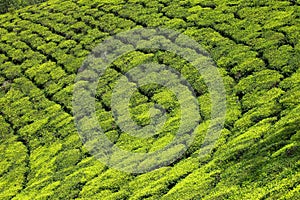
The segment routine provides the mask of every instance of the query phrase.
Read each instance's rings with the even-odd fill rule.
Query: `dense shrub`
[[[0,1],[0,12],[8,12],[0,16],[0,189],[0,199],[287,199],[299,199],[299,122],[300,118],[299,33],[299,1],[257,0],[253,1],[205,0],[199,1],[161,0],[155,1],[139,0],[95,0],[65,1],[53,0],[22,8],[27,5],[41,1],[22,0]],[[114,60],[100,77],[95,93],[96,121],[89,119],[90,113],[83,113],[76,118],[85,134],[80,138],[74,119],[72,100],[74,92],[74,81],[78,72],[83,72],[77,89],[83,90],[81,97],[91,96],[89,81],[99,77],[98,70],[83,70],[87,64],[96,64],[97,59],[84,62],[85,57],[100,43],[111,35],[139,27],[162,27],[175,29],[195,40],[205,49],[198,53],[211,56],[222,79],[226,92],[226,113],[224,127],[210,126],[220,119],[211,119],[211,94],[203,76],[186,60],[172,52],[160,50],[162,46],[171,47],[162,35],[149,39],[150,34],[144,33],[135,37],[122,37],[115,46],[124,42],[130,43],[122,50],[138,48]],[[131,97],[128,105],[118,105],[122,109],[129,108],[130,116],[119,116],[111,107],[112,94],[118,80],[133,68],[151,62],[162,64],[174,69],[192,86],[199,104],[199,119],[191,115],[197,108],[186,104],[190,98],[177,99],[172,91],[158,84],[149,84],[138,88]],[[113,169],[98,161],[82,143],[90,138],[94,125],[99,125],[113,145],[123,150],[135,153],[153,153],[154,157],[126,158],[118,152],[104,152],[112,163],[130,170],[152,166],[151,172],[131,174]],[[121,125],[132,127],[131,121],[144,128],[141,135],[158,128],[150,137],[141,138],[121,129]],[[167,39],[178,42],[186,54],[195,54],[190,43],[174,35]],[[129,86],[136,87],[138,79],[144,78],[144,74],[132,73],[127,77]],[[163,109],[167,120],[161,127],[154,127],[151,120],[160,116]],[[89,142],[97,144],[96,148],[108,148],[98,138]],[[94,106],[89,102],[85,101],[77,107],[82,110]],[[166,152],[158,152],[173,142],[177,135],[179,140],[171,144]],[[157,48],[145,49],[145,44],[155,44]],[[185,133],[180,136],[177,132],[182,124]],[[159,71],[160,75],[172,79],[165,71]],[[180,96],[191,96],[190,92],[181,92]],[[195,137],[188,147],[188,141],[193,133]],[[175,160],[166,166],[168,158]],[[196,127],[191,128],[195,121],[199,122]],[[208,84],[216,77],[209,77]],[[215,140],[218,135],[216,143],[209,143]],[[175,157],[182,152],[182,157]],[[187,116],[182,118],[184,112]]]
[[[23,7],[29,5],[35,4],[47,1],[45,0],[10,0],[12,1],[1,0],[0,3],[0,13],[4,13],[10,10],[11,9],[17,9],[21,7]]]

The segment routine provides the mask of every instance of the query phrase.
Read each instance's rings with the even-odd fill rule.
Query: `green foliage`
[[[209,0],[195,1],[164,0],[154,1],[122,0],[70,1],[52,0],[39,4],[43,0],[0,0],[0,16],[0,199],[212,199],[299,199],[300,139],[299,123],[300,119],[300,67],[299,1],[259,0],[251,1]],[[211,147],[208,142],[213,140],[213,132],[208,132],[210,123],[217,119],[211,119],[211,94],[202,76],[190,63],[174,53],[159,50],[163,38],[158,36],[147,42],[149,35],[142,35],[143,43],[154,42],[158,49],[140,49],[128,53],[113,61],[99,80],[96,92],[96,114],[98,121],[92,121],[86,116],[78,116],[86,133],[97,124],[102,128],[110,141],[119,148],[135,153],[154,153],[154,157],[143,159],[137,165],[135,159],[127,159],[116,152],[108,159],[128,169],[157,165],[161,160],[174,159],[173,163],[143,174],[130,174],[107,167],[92,156],[82,143],[85,138],[80,138],[72,114],[72,101],[75,78],[85,58],[98,43],[117,33],[139,27],[164,27],[177,30],[196,40],[213,57],[226,89],[226,111],[225,124],[218,133],[219,137],[212,149],[206,156],[200,157],[204,140],[207,135],[207,147]],[[166,111],[166,120],[162,128],[147,138],[135,137],[121,130],[114,117],[111,105],[112,92],[118,80],[132,68],[151,62],[167,65],[175,70],[186,79],[194,90],[199,104],[200,124],[193,130],[188,130],[194,120],[191,114],[181,121],[182,112],[191,113],[195,110],[181,110],[180,103],[185,104],[187,99],[180,102],[170,90],[157,84],[149,84],[139,88],[131,97],[128,105],[121,105],[122,109],[129,108],[131,120],[143,127],[150,125],[152,114],[157,117],[159,111],[151,112],[152,106]],[[194,135],[191,145],[186,147],[186,137],[182,137],[164,153],[156,153],[173,141],[181,124],[186,124],[185,131]],[[189,42],[171,36],[170,40],[176,39],[187,54],[191,52]],[[84,76],[94,78],[99,76],[96,71],[84,71]],[[127,125],[128,117],[118,116],[119,122]],[[88,80],[83,80],[80,87],[89,88]],[[144,75],[135,74],[129,78],[135,81]],[[137,38],[126,38],[132,44],[136,43]],[[174,156],[187,148],[181,157]],[[87,101],[81,107],[91,106]],[[88,90],[81,95],[91,95]],[[160,76],[167,76],[163,70]]]
[[[281,74],[276,71],[272,70],[262,70],[262,71],[254,73],[254,74],[247,77],[241,80],[235,87],[238,93],[239,92],[243,94],[250,93],[251,93],[255,91],[262,90],[266,90],[270,89],[278,84],[283,77]]]
[[[29,170],[27,165],[26,165],[28,157],[27,152],[26,146],[17,140],[17,137],[13,136],[6,139],[1,145],[0,149],[1,155],[1,159],[0,163],[1,167],[0,176],[1,176],[0,181],[0,186],[1,190],[0,197],[2,199],[9,199],[16,195],[23,188],[23,184],[25,184],[26,179],[25,174]]]
[[[29,5],[40,3],[46,1],[44,0],[14,0],[10,1],[2,0],[0,2],[0,13],[4,13],[10,11],[10,9],[17,9],[21,7],[23,7]]]
[[[63,169],[66,169],[70,167],[73,168],[78,161],[79,161],[81,157],[80,152],[78,149],[74,149],[66,151],[65,151],[58,155],[57,154],[56,161],[56,170],[59,171]]]

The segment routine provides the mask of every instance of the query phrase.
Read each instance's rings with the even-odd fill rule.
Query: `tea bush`
[[[163,0],[153,1],[121,0],[71,1],[48,0],[48,2],[23,0],[0,1],[0,41],[0,199],[299,199],[299,155],[300,88],[299,1],[264,0],[247,1],[212,0],[195,1]],[[212,119],[212,90],[208,87],[215,77],[205,78],[192,64],[173,52],[165,51],[159,47],[171,48],[170,41],[175,40],[186,55],[195,54],[190,43],[180,38],[160,36],[152,37],[146,33],[132,37],[123,36],[113,45],[128,44],[120,51],[131,50],[110,63],[102,75],[97,67],[100,61],[96,58],[83,62],[92,50],[95,57],[103,50],[95,47],[110,36],[123,31],[142,27],[161,27],[173,29],[185,34],[199,43],[203,48],[200,53],[204,56],[210,55],[222,79],[225,90],[226,108],[224,127],[210,127],[217,119]],[[186,104],[191,100],[192,92],[180,93],[190,98],[179,99],[171,89],[155,83],[139,87],[138,80],[144,78],[144,74],[128,72],[138,66],[145,70],[151,62],[172,68],[178,73],[172,77],[163,70],[151,78],[161,76],[171,79],[180,75],[190,84],[199,108],[199,119],[194,119],[196,106]],[[128,173],[111,168],[98,161],[91,150],[108,147],[97,138],[87,141],[98,145],[92,149],[81,144],[87,140],[95,126],[101,127],[105,135],[117,148],[135,153],[153,153],[154,157],[128,158],[117,152],[102,152],[110,162],[129,170],[152,168],[148,173]],[[129,86],[138,86],[126,105],[118,105],[120,109],[129,109],[130,116],[119,116],[111,106],[114,88],[121,77],[126,77]],[[121,129],[121,125],[132,126],[131,122],[143,128],[142,135],[151,129],[151,119],[161,117],[160,111],[165,110],[166,121],[160,129],[149,137],[139,138]],[[94,95],[97,120],[90,120],[91,113],[83,113],[94,105],[84,100],[81,105],[72,105],[74,88],[81,90],[81,98]],[[91,91],[90,81],[99,78],[95,93]],[[78,121],[85,135],[79,137],[74,118]],[[77,85],[73,85],[78,72],[83,72]],[[95,66],[95,70],[84,70],[87,65]],[[82,112],[74,117],[75,106]],[[143,48],[150,44],[157,45],[152,49]],[[182,124],[183,133],[177,133]],[[168,146],[167,152],[159,152]],[[181,113],[188,113],[183,119]],[[208,149],[208,155],[201,154]],[[122,97],[121,92],[114,95]],[[211,143],[218,136],[215,144]],[[174,162],[168,163],[168,158]]]

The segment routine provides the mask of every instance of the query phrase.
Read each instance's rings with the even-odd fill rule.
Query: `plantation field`
[[[42,3],[0,14],[0,199],[28,200],[35,199],[204,199],[300,199],[300,0],[182,0],[138,0],[63,0],[50,0]],[[200,122],[194,131],[195,137],[190,145],[183,144],[173,145],[171,153],[187,149],[178,160],[145,173],[130,173],[115,169],[96,159],[83,144],[75,123],[74,108],[72,103],[76,77],[88,55],[97,45],[113,35],[137,28],[154,28],[158,27],[175,30],[198,42],[212,58],[222,79],[226,95],[226,114],[220,136],[207,155],[198,156],[211,122],[212,105],[210,88],[194,66],[175,53],[158,49],[137,49],[119,57],[106,69],[99,81],[95,93],[96,117],[105,134],[113,144],[126,151],[138,153],[154,152],[171,142],[180,126],[182,112],[180,102],[170,90],[158,84],[152,84],[141,87],[132,95],[129,104],[132,120],[142,127],[151,123],[150,108],[157,104],[167,111],[165,123],[161,131],[146,139],[133,137],[121,130],[115,120],[111,105],[114,87],[119,79],[131,69],[144,63],[159,63],[173,68],[185,78],[193,89],[199,108]],[[85,130],[89,131],[93,124],[80,115],[77,121],[85,124]],[[125,166],[130,166],[134,162],[116,157],[111,158]],[[188,50],[191,44],[183,40],[182,45]],[[145,165],[157,161],[149,159],[139,165]],[[191,124],[194,119],[190,116],[184,121]],[[133,82],[141,76],[132,76]],[[122,122],[129,123],[125,117]],[[159,42],[162,38],[153,38]]]

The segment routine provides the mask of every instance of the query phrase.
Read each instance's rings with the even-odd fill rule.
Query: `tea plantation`
[[[0,199],[26,200],[39,199],[154,199],[202,199],[206,200],[229,199],[300,199],[300,0],[294,0],[100,0],[50,0],[45,2],[9,11],[0,16]],[[129,173],[109,167],[95,158],[83,145],[74,121],[72,101],[76,76],[86,58],[95,47],[110,36],[129,30],[142,27],[174,29],[197,41],[210,55],[222,77],[226,93],[226,118],[219,137],[209,154],[200,158],[201,147],[211,120],[211,93],[203,78],[191,64],[174,53],[157,49],[138,49],[116,59],[107,69],[99,81],[95,96],[96,113],[99,125],[113,144],[127,151],[138,153],[154,152],[171,142],[179,127],[181,112],[178,99],[167,88],[154,84],[139,88],[133,95],[129,103],[132,120],[142,127],[151,122],[150,109],[154,104],[160,104],[167,112],[167,119],[161,131],[147,139],[134,137],[122,131],[116,122],[110,104],[116,82],[129,70],[144,63],[159,63],[173,68],[185,78],[194,90],[199,106],[200,122],[194,131],[196,137],[180,159],[146,173]],[[179,145],[172,150],[181,151]],[[83,116],[79,119],[88,125]],[[124,165],[132,164],[128,160]]]

